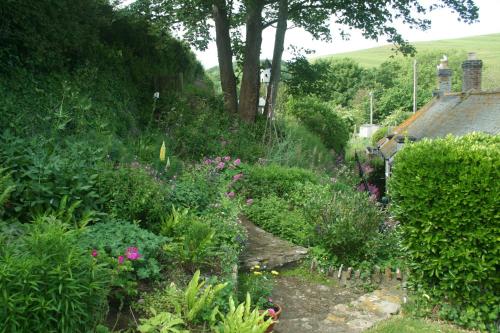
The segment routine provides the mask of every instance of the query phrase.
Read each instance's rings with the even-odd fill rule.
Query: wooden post
[[[340,280],[342,272],[343,265],[342,263],[339,269],[337,278]]]
[[[385,272],[386,281],[391,281],[392,279],[392,271],[390,267],[386,267]]]
[[[349,280],[351,279],[352,271],[352,267],[349,267],[347,270],[346,279]]]

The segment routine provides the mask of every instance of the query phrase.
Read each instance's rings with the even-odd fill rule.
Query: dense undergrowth
[[[132,308],[142,320],[129,326],[142,332],[154,332],[163,327],[203,332],[225,332],[226,327],[257,327],[263,331],[269,321],[250,305],[251,301],[266,310],[271,305],[252,283],[240,284],[238,296],[233,273],[247,238],[237,218],[244,213],[265,229],[294,243],[313,247],[312,253],[326,265],[335,262],[358,264],[392,260],[400,254],[389,249],[394,234],[379,231],[385,220],[384,211],[356,188],[358,182],[350,169],[337,160],[346,147],[348,136],[347,121],[326,105],[312,100],[293,104],[274,124],[259,118],[255,124],[247,124],[223,111],[221,97],[214,94],[213,87],[188,47],[170,36],[160,35],[145,19],[126,9],[113,8],[103,1],[60,1],[53,7],[45,0],[31,5],[23,1],[13,0],[0,4],[2,15],[0,66],[0,264],[0,331],[105,332],[117,324],[104,321],[107,315]],[[316,124],[331,119],[330,127],[317,128]],[[17,6],[17,11],[8,11],[5,6]],[[254,292],[247,301],[246,291]],[[312,105],[314,112],[304,113]]]

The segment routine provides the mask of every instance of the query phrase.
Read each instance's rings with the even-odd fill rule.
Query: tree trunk
[[[262,14],[264,4],[264,0],[253,0],[248,2],[247,11],[246,36],[244,54],[243,74],[240,92],[240,101],[239,110],[240,116],[244,121],[251,122],[255,121],[257,112],[259,97],[260,71],[260,55],[262,40],[262,29],[263,31]]]
[[[238,104],[236,78],[234,73],[233,64],[233,55],[230,36],[230,27],[228,13],[225,0],[221,1],[217,1],[213,4],[212,9],[216,30],[216,41],[218,57],[221,85],[224,98],[224,108],[227,112],[236,114],[238,110]]]
[[[265,105],[264,114],[269,117],[273,117],[277,96],[281,75],[281,65],[284,48],[285,35],[287,30],[288,10],[288,0],[280,0],[279,5],[278,19],[273,55],[271,71],[270,82],[268,86]]]

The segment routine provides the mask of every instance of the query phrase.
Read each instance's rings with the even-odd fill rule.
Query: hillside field
[[[500,89],[500,33],[493,34],[469,37],[464,38],[412,43],[416,48],[418,52],[442,50],[444,54],[447,50],[462,50],[466,52],[477,52],[477,58],[483,60],[484,66],[484,76],[483,80],[485,89]],[[395,53],[392,45],[378,47],[320,57],[322,59],[327,59],[350,58],[358,62],[363,66],[370,67],[374,67],[379,65],[385,61],[390,60]],[[401,57],[401,55],[396,55],[396,57]]]

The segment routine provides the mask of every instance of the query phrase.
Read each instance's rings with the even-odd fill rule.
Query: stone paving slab
[[[308,251],[306,248],[294,245],[291,243],[276,237],[256,226],[245,217],[243,216],[239,219],[247,231],[248,239],[248,244],[241,257],[240,258],[241,268],[247,270],[256,265],[265,265],[267,269],[272,269],[277,268],[299,261],[305,257]]]
[[[275,333],[359,333],[369,328],[377,322],[385,319],[399,312],[403,292],[399,285],[394,284],[372,292],[363,294],[359,289],[334,286],[327,286],[320,284],[308,282],[296,277],[280,277],[273,292],[273,299],[282,306],[283,312],[279,322],[276,326]]]

